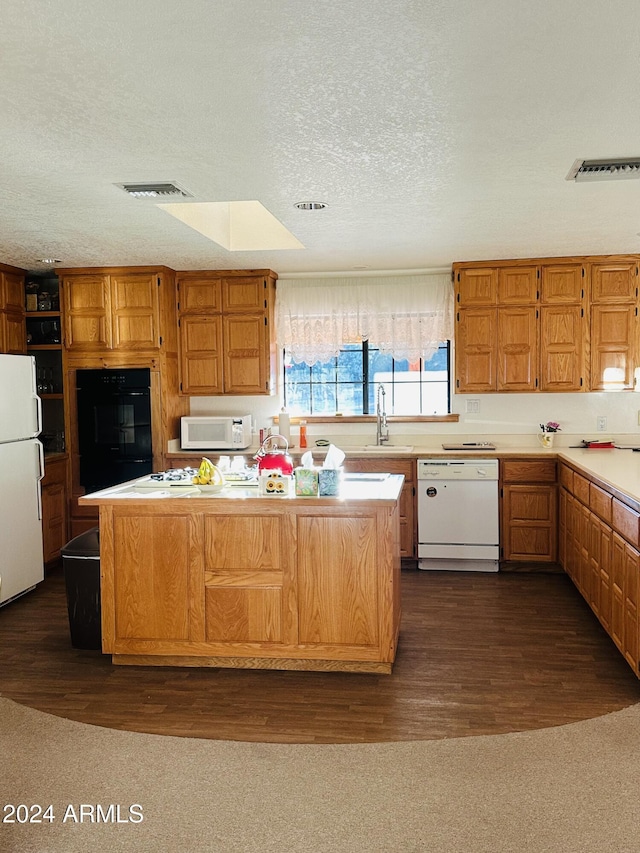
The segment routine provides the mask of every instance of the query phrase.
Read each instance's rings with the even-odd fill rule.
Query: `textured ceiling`
[[[43,268],[35,259],[54,256],[66,266],[164,264],[174,268],[271,268],[280,273],[294,272],[439,268],[455,260],[640,251],[640,180],[580,184],[564,181],[575,158],[640,156],[640,5],[637,1],[515,0],[220,0],[3,0],[0,38],[0,261],[33,270]],[[148,202],[131,199],[114,183],[175,180],[199,201],[258,200],[304,244],[305,250],[229,253]],[[301,200],[321,200],[329,206],[322,212],[300,212],[292,205]]]

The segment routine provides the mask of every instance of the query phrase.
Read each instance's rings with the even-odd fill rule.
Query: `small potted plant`
[[[541,434],[539,440],[543,447],[553,447],[553,435],[557,432],[561,430],[559,423],[552,421],[550,421],[545,424],[540,424]]]

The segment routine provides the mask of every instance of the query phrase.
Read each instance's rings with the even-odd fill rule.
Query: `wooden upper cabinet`
[[[160,348],[160,327],[158,289],[160,285],[157,274],[138,273],[111,275],[112,324],[114,349],[147,350]]]
[[[539,288],[539,270],[537,266],[515,266],[498,268],[498,305],[514,305],[535,304],[538,298]]]
[[[221,315],[207,316],[199,314],[181,315],[179,331],[181,392],[187,395],[214,395],[223,393],[223,363],[222,320]]]
[[[65,346],[68,351],[97,352],[114,349],[127,351],[158,350],[161,346],[158,290],[162,282],[162,276],[155,271],[131,271],[107,273],[69,273],[62,276],[65,334]]]
[[[584,264],[546,264],[541,267],[540,294],[541,305],[559,303],[566,304],[580,304],[584,297],[585,280],[584,275]]]
[[[217,273],[198,272],[200,273],[179,274],[176,280],[178,296],[178,307],[180,314],[209,314],[222,313],[222,281]]]
[[[630,390],[634,388],[634,372],[639,360],[637,337],[637,307],[635,303],[605,303],[593,304],[591,308],[591,331],[590,338],[591,364],[590,368],[591,376],[590,387],[592,391],[605,390]]]
[[[497,384],[497,391],[535,391],[537,382],[537,332],[536,307],[517,306],[498,308]]]
[[[638,296],[638,260],[621,260],[590,264],[591,301],[595,303],[612,302],[616,303],[634,301]]]
[[[497,327],[497,308],[462,308],[456,314],[456,347],[455,351],[456,367],[456,390],[461,393],[473,393],[496,391]]]
[[[479,267],[477,268],[464,268],[457,270],[455,277],[456,281],[457,301],[461,308],[497,305],[498,279],[498,269],[490,267]]]
[[[12,354],[24,354],[27,350],[24,301],[24,274],[20,271],[10,268],[4,269],[0,268],[0,352]]]
[[[553,304],[541,305],[539,310],[540,338],[540,390],[546,392],[579,392],[587,389],[584,379],[584,311],[580,304]]]
[[[5,271],[0,273],[2,281],[1,286],[1,306],[4,311],[22,313],[25,311],[25,303],[24,274]]]
[[[222,309],[224,313],[261,312],[267,310],[267,296],[264,278],[260,276],[239,276],[232,278],[222,278]]]
[[[275,392],[276,349],[273,317],[275,298],[275,274],[270,271],[192,271],[179,273],[177,277],[178,299],[180,393],[187,395],[247,394],[263,395]]]

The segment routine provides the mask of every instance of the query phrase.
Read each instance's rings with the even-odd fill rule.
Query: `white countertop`
[[[559,459],[564,459],[580,468],[586,473],[602,481],[640,504],[640,452],[636,452],[626,449],[583,449],[560,448],[552,453],[556,453]]]
[[[394,502],[398,499],[404,479],[402,475],[389,474],[382,479],[372,479],[372,474],[348,474],[341,484],[340,495],[335,497],[327,496],[317,497],[289,495],[261,495],[257,486],[227,486],[219,492],[213,493],[200,491],[197,486],[164,486],[160,483],[157,488],[141,487],[137,481],[131,481],[96,492],[78,499],[81,505],[97,505],[126,500],[151,501],[160,500],[193,500],[197,501],[262,500],[272,505],[280,501],[294,501],[319,505],[331,505],[353,501],[380,502]]]

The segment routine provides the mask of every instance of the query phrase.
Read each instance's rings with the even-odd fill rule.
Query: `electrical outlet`
[[[604,416],[597,416],[597,431],[602,432],[606,431],[607,427],[607,418]]]
[[[640,410],[638,410],[638,424],[640,427]]]
[[[479,413],[480,409],[480,400],[476,398],[474,399],[466,399],[466,413]],[[639,423],[640,421],[640,411],[639,413]]]

